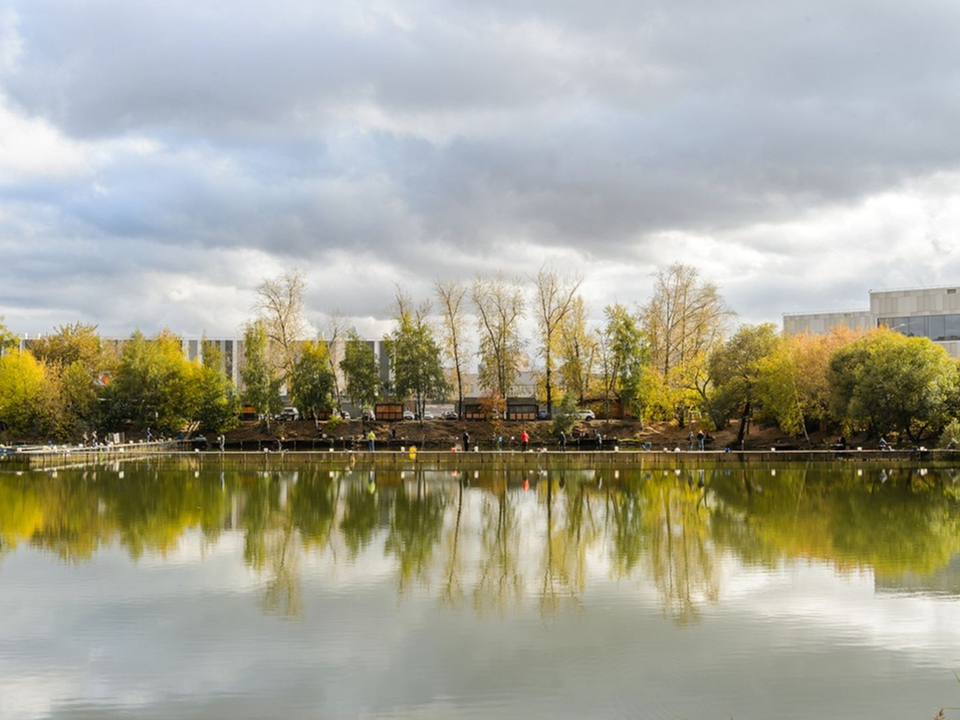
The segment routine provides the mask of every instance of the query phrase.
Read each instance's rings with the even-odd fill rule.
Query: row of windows
[[[926,337],[934,341],[943,341],[960,340],[960,314],[951,314],[947,315],[940,315],[878,318],[878,325],[890,328],[908,336]]]

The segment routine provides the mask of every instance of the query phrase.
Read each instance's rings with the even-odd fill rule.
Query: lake
[[[227,454],[0,473],[0,718],[688,718],[930,718],[940,708],[960,719],[960,633],[960,484],[954,469],[846,461],[800,464],[685,463],[676,467],[612,462],[599,468],[558,461],[530,466],[495,461],[444,471],[414,460],[387,468],[347,461],[347,456],[251,466],[232,461]]]

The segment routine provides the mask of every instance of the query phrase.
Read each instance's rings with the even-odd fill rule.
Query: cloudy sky
[[[642,303],[649,297],[652,273],[678,260],[715,282],[742,322],[781,321],[782,312],[866,308],[869,289],[960,283],[957,229],[960,222],[960,4],[946,0],[814,0],[803,2],[672,0],[284,0],[8,0],[0,8],[0,313],[14,332],[36,334],[73,321],[96,323],[103,334],[153,333],[166,326],[185,335],[235,335],[251,311],[256,284],[295,267],[307,273],[307,318],[317,327],[329,311],[351,318],[361,331],[377,332],[398,282],[417,300],[431,297],[434,280],[470,280],[478,271],[533,275],[542,265],[581,272],[584,294],[597,315],[609,302]]]

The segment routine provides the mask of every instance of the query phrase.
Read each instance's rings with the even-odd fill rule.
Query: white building
[[[869,291],[869,310],[810,313],[789,313],[783,315],[783,332],[791,334],[808,332],[816,334],[825,333],[835,327],[844,326],[854,329],[867,329],[884,326],[909,336],[926,337],[945,348],[951,356],[960,357],[960,294],[957,287],[932,287],[921,288]]]

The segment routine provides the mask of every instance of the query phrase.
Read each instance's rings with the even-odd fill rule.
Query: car
[[[436,419],[434,413],[430,412],[424,412],[423,417],[423,419],[427,421]]]
[[[458,420],[459,417],[456,411],[451,410],[443,413],[441,417],[445,420]]]
[[[361,412],[361,419],[365,421],[375,421],[376,417],[374,411],[370,409],[363,409]]]
[[[284,408],[280,413],[275,416],[275,420],[280,421],[295,421],[299,419],[299,410],[295,407],[289,406]]]
[[[578,420],[584,421],[588,421],[595,420],[595,415],[593,411],[588,409],[578,410],[577,415]]]
[[[408,410],[404,410],[402,414],[402,420],[414,420],[416,419],[415,415],[412,411]]]

